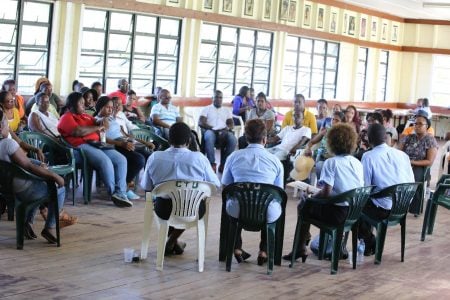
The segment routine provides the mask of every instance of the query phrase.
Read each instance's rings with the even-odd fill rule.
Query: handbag
[[[99,149],[104,150],[111,150],[116,148],[112,145],[100,142],[101,141],[90,140],[85,141],[90,145]]]

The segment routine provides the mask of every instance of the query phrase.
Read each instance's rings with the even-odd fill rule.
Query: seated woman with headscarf
[[[49,97],[45,94],[41,92],[35,95],[35,100],[38,107],[38,110],[31,112],[28,118],[28,126],[31,131],[38,132],[49,136],[52,138],[58,138],[60,135],[58,131],[57,126],[60,118],[58,118],[48,111],[50,105]]]
[[[84,100],[81,93],[73,92],[67,98],[67,106],[68,110],[61,118],[58,124],[58,130],[63,138],[71,145],[76,148],[82,149],[87,158],[88,162],[99,174],[106,186],[111,199],[117,207],[131,207],[132,204],[126,195],[126,181],[127,159],[120,153],[112,148],[106,147],[100,140],[100,133],[104,133],[108,128],[109,125],[107,120],[103,120],[99,122],[93,117],[85,113],[85,109]],[[75,157],[78,162],[82,159],[79,153],[75,150]]]

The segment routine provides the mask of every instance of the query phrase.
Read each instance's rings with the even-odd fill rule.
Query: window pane
[[[113,12],[112,14],[111,12],[110,29],[112,30],[116,30],[123,31],[131,33],[133,24],[132,19],[132,15],[130,14],[117,13]]]
[[[12,45],[15,45],[16,37],[16,25],[10,24],[0,24],[0,33],[1,31],[0,38],[0,43],[4,43]]]
[[[36,26],[32,26],[24,25],[22,28],[21,44],[31,45],[38,46],[47,46],[48,28],[46,27]]]
[[[23,20],[26,21],[36,22],[47,23],[49,22],[50,4],[31,2],[24,2],[24,11]]]
[[[86,28],[105,29],[106,25],[106,11],[92,10],[86,9],[85,11],[84,9],[83,20],[83,27]]]
[[[154,54],[155,42],[155,37],[149,36],[141,36],[137,35],[135,39],[135,46],[134,50],[136,53],[145,54]]]
[[[0,9],[0,14],[1,18],[0,19],[7,20],[17,20],[18,10],[17,12],[18,5],[17,1],[8,0],[4,0],[1,2]]]
[[[179,24],[179,20],[167,19],[161,19],[160,30],[160,34],[169,36],[178,37]]]
[[[138,15],[137,17],[136,32],[143,33],[150,33],[155,34],[156,32],[156,24],[157,18],[155,17],[151,17]]]

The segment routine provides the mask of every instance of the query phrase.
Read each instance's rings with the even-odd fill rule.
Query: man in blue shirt
[[[375,123],[368,127],[368,136],[369,144],[373,146],[373,149],[364,153],[362,157],[362,161],[364,176],[364,186],[375,185],[375,192],[396,184],[414,182],[414,176],[409,158],[407,154],[386,144],[386,131],[383,125]],[[368,201],[363,211],[367,215],[374,219],[382,220],[388,217],[392,206],[392,199],[389,197],[373,198]],[[375,244],[375,238],[371,231],[371,227],[368,222],[360,221],[359,236],[365,240],[366,249],[364,254],[368,256],[374,254]]]
[[[264,121],[257,119],[253,119],[246,122],[245,129],[245,136],[249,144],[247,148],[236,151],[231,154],[226,161],[222,178],[222,185],[228,185],[237,182],[251,182],[271,184],[283,188],[283,167],[279,159],[274,155],[266,151],[264,147],[267,140],[267,131]],[[267,221],[270,223],[276,221],[282,213],[280,204],[276,202],[270,202],[267,213]],[[258,257],[258,264],[261,265],[267,260],[267,255],[266,234],[262,230],[261,234],[260,251]],[[242,241],[240,234],[235,246],[235,257],[239,262],[246,259],[251,255],[242,250]],[[226,208],[228,214],[233,217],[239,218],[239,205],[237,201],[231,199],[227,201]]]
[[[169,130],[169,142],[172,146],[164,151],[156,151],[148,158],[141,182],[141,187],[146,191],[152,191],[155,186],[163,182],[174,180],[193,180],[210,182],[220,188],[220,182],[215,173],[214,174],[206,157],[201,152],[193,152],[188,149],[191,130],[185,123],[180,122],[172,125]],[[178,237],[182,234],[184,230],[171,227],[169,229],[169,236],[166,246],[166,254],[182,254],[185,243],[178,243]],[[171,199],[157,198],[154,203],[155,207],[155,213],[161,218],[166,220],[169,219],[172,209]],[[199,209],[199,218],[203,217],[205,210],[205,204],[202,202]]]

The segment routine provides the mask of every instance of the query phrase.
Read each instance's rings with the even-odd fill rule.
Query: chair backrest
[[[48,136],[38,132],[34,132],[22,131],[19,136],[24,142],[42,150],[43,152],[47,154],[46,157],[48,160],[49,165],[61,164],[61,162],[56,160],[56,158],[60,158],[63,153],[66,157],[66,161],[63,163],[75,166],[75,161],[72,149],[60,144]],[[31,153],[32,158],[37,159],[36,153]]]
[[[437,184],[436,185],[436,189],[433,194],[432,199],[433,202],[445,207],[450,210],[450,174],[445,174],[440,177],[440,178]]]
[[[339,195],[339,197],[342,197],[343,201],[348,202],[349,208],[345,222],[344,227],[352,226],[360,217],[363,209],[367,202],[374,187],[372,186],[365,186],[367,187],[362,187],[351,190]]]
[[[236,183],[229,185],[223,190],[222,195],[223,202],[229,199],[234,199],[238,200],[240,208],[239,222],[245,230],[255,231],[260,230],[267,222],[267,210],[269,203],[273,200],[281,204],[283,211],[285,208],[287,197],[285,191],[274,185],[259,183],[243,182],[241,183]]]
[[[442,153],[439,162],[439,170],[438,174],[439,178],[442,174],[448,174],[449,170],[448,168],[448,164],[450,156],[450,141],[447,141],[445,145],[442,148]]]
[[[13,163],[0,160],[0,193],[5,194],[14,194],[13,187],[13,179],[18,178],[28,180],[37,180],[50,182],[52,180],[46,180],[27,171],[23,169],[17,165]]]
[[[152,141],[156,143],[157,149],[155,150],[164,150],[170,147],[170,146],[167,140],[159,136],[153,132],[149,130],[143,129],[135,129],[131,131],[131,133],[135,138],[143,140],[147,142]]]
[[[152,196],[155,197],[170,198],[172,202],[172,212],[169,220],[173,223],[178,223],[195,222],[198,218],[198,213],[200,202],[207,199],[209,197],[216,191],[216,187],[212,183],[197,181],[173,180],[175,181],[168,181],[160,184],[155,187],[152,192]]]
[[[386,193],[391,196],[392,200],[392,207],[389,216],[387,219],[388,223],[394,222],[394,223],[399,221],[407,214],[409,206],[413,198],[420,183],[402,183],[404,184],[399,184],[388,187],[379,193]]]

